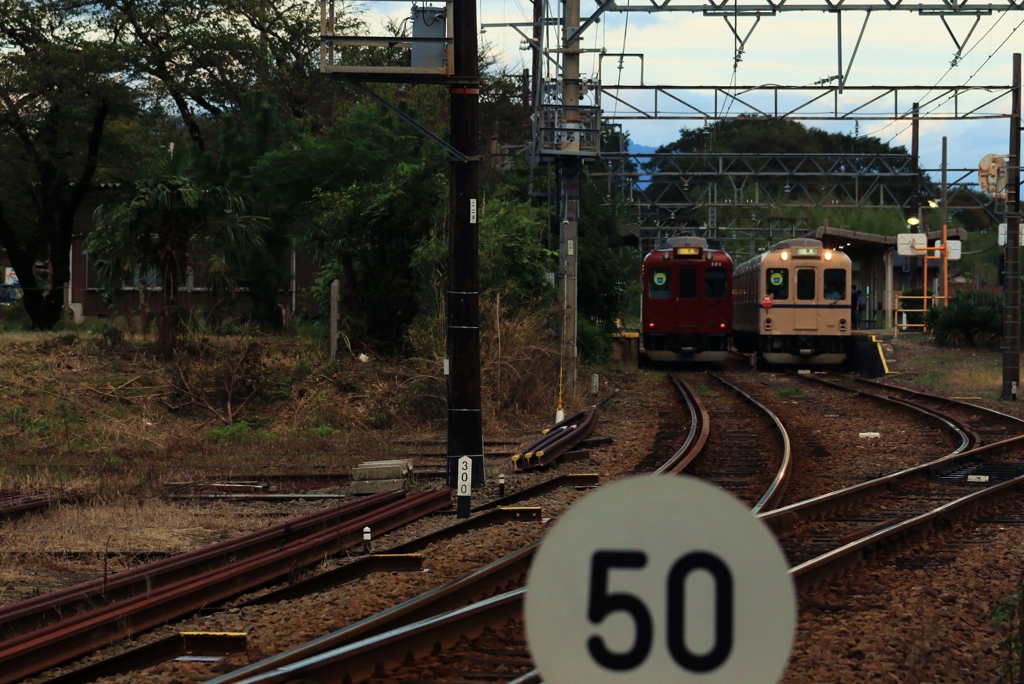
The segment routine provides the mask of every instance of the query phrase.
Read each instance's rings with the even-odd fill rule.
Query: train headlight
[[[830,261],[831,260],[833,255],[831,251],[830,250],[826,250],[824,254],[824,257],[826,261]]]
[[[783,261],[787,261],[789,257],[789,256],[788,252],[783,251],[780,256]]]

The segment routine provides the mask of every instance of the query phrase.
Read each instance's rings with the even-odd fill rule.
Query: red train
[[[725,251],[707,248],[706,239],[694,237],[671,238],[645,257],[643,264],[642,335],[642,350],[651,361],[675,361],[718,362],[727,358],[732,327],[732,285],[733,261]]]

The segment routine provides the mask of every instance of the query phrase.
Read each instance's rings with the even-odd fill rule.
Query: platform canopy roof
[[[893,235],[888,236],[851,230],[824,225],[806,233],[804,237],[820,239],[825,247],[834,248],[845,246],[861,251],[874,252],[883,252],[896,249],[897,236]],[[967,231],[961,228],[948,230],[948,236],[950,240],[967,240]],[[941,239],[943,233],[939,230],[927,232],[928,243]]]

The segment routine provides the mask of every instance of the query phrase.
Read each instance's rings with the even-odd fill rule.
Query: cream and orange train
[[[851,299],[851,260],[844,252],[824,248],[820,240],[797,238],[783,241],[735,268],[733,282],[733,344],[741,352],[756,353],[768,363],[830,365],[844,363],[850,351],[852,322]]]

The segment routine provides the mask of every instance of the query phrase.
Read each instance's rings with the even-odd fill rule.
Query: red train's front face
[[[732,260],[724,251],[707,248],[699,238],[673,238],[667,246],[653,251],[645,257],[643,267],[643,292],[642,323],[644,346],[648,351],[662,351],[683,356],[727,348],[727,337],[732,333]]]

